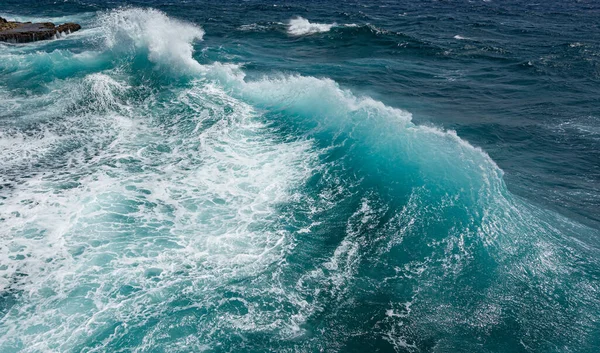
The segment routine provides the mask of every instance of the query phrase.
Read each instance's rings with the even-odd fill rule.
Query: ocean
[[[0,43],[0,352],[600,352],[600,4],[596,1],[460,1],[262,1],[220,1],[0,0],[0,16],[9,20],[82,24],[80,31],[51,40],[24,44]]]

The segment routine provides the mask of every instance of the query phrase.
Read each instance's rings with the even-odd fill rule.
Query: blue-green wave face
[[[152,9],[129,8],[79,15],[85,30],[52,42],[0,46],[0,347],[1,352],[568,352],[593,352],[600,348],[600,255],[597,248],[584,241],[598,236],[598,232],[511,194],[503,181],[503,172],[485,152],[467,143],[454,132],[414,123],[410,113],[345,89],[331,79],[282,73],[248,77],[243,66],[199,56],[204,29]],[[295,20],[290,36],[329,30],[369,37],[373,32],[364,28],[323,28]]]

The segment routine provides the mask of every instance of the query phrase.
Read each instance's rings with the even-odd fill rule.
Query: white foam
[[[125,92],[131,88],[130,86],[123,82],[119,82],[110,76],[104,73],[96,73],[87,76],[84,80],[83,86],[90,90],[91,95],[94,99],[93,104],[94,108],[106,111],[111,109],[115,110],[120,108],[123,109],[130,109],[127,105],[123,104],[118,97],[124,95]]]
[[[294,36],[300,36],[326,32],[330,31],[337,23],[330,24],[312,23],[306,19],[301,17],[297,17],[290,20],[288,26],[288,34]]]
[[[106,44],[109,48],[122,49],[148,49],[148,59],[157,64],[167,67],[173,67],[183,70],[190,70],[194,72],[201,70],[200,64],[192,58],[193,50],[193,41],[202,40],[205,32],[199,27],[193,24],[177,20],[169,17],[162,12],[152,9],[142,9],[132,8],[107,12],[99,18],[106,37]]]
[[[286,335],[297,335],[306,315],[290,317],[282,310],[266,310],[258,303],[246,301],[242,296],[224,300],[216,289],[229,282],[261,275],[271,264],[280,262],[293,242],[291,233],[274,226],[280,217],[277,206],[293,198],[293,189],[310,175],[314,158],[311,141],[279,142],[270,136],[269,129],[257,119],[257,114],[250,106],[230,97],[223,89],[201,80],[177,96],[165,110],[153,105],[124,108],[120,96],[132,88],[103,73],[87,76],[83,83],[105,118],[115,111],[128,115],[129,124],[102,126],[118,136],[93,159],[83,158],[76,163],[56,170],[45,176],[25,177],[3,202],[2,208],[10,229],[0,232],[4,246],[0,248],[0,259],[10,267],[0,269],[0,287],[22,292],[17,311],[4,317],[0,334],[8,342],[19,340],[28,342],[26,351],[46,351],[58,346],[68,350],[85,341],[90,334],[102,331],[104,323],[114,320],[136,324],[167,308],[155,303],[175,300],[174,294],[188,293],[200,306],[215,311],[235,299],[249,311],[247,315],[223,312],[218,320],[204,319],[201,341],[214,345],[215,331],[225,327],[255,331],[276,329]],[[280,288],[268,272],[268,280],[256,295],[275,298],[273,302],[295,306],[301,313],[309,305],[301,298]],[[80,130],[69,129],[79,118],[66,122],[65,129],[54,131],[58,136],[51,140],[45,135],[40,141],[54,146],[79,137]],[[57,184],[76,181],[80,186],[60,190]],[[90,142],[104,132],[89,128]],[[118,291],[128,286],[141,290],[125,295]],[[82,150],[92,148],[88,141],[83,140]],[[27,141],[13,140],[13,144],[22,147]],[[116,333],[104,343],[118,338],[121,333]],[[155,343],[148,341],[143,344],[151,348]],[[172,122],[156,123],[167,117]],[[13,260],[23,254],[24,260]],[[29,143],[34,151],[40,149]]]

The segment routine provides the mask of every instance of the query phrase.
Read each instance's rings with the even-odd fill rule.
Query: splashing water
[[[297,36],[308,35],[318,33],[326,32],[330,31],[332,27],[336,26],[336,23],[328,24],[312,23],[307,20],[301,17],[297,17],[290,20],[288,28],[288,33],[293,36]]]
[[[200,62],[194,58],[194,43],[203,39],[204,30],[155,10],[131,8],[101,13],[91,35],[101,35],[94,48],[78,55],[63,49],[39,54],[34,46],[1,53],[0,73],[14,86],[31,84],[30,73],[37,73],[51,89],[24,94],[9,85],[2,85],[0,224],[0,352],[75,351],[97,352],[114,351],[432,351],[506,351],[520,347],[532,351],[597,347],[599,315],[598,250],[582,243],[573,234],[592,236],[595,231],[532,205],[508,192],[500,169],[487,154],[458,137],[456,133],[413,123],[410,113],[355,94],[330,79],[296,75],[274,75],[248,80],[241,65]],[[315,24],[299,17],[290,21],[288,33],[295,36],[329,31],[335,24]],[[47,67],[64,67],[61,76]],[[501,340],[481,341],[481,337],[497,337]]]

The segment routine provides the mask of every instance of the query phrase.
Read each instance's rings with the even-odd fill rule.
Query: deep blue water
[[[351,2],[175,1],[0,1],[0,16],[13,20],[82,23],[83,30],[54,40],[20,45],[0,43],[0,352],[600,352],[600,4],[593,1],[395,1]]]

